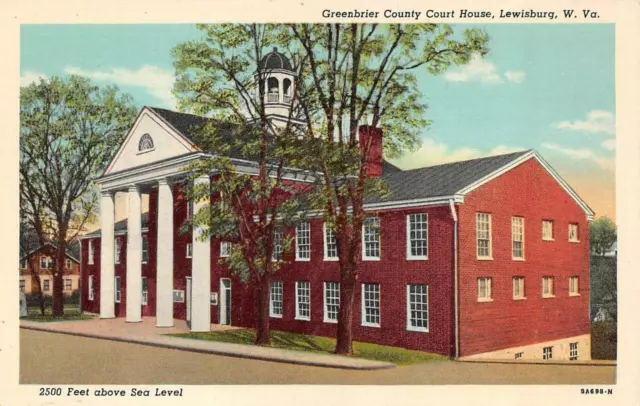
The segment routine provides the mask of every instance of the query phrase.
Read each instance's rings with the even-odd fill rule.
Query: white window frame
[[[428,223],[428,213],[415,213],[407,215],[406,220],[406,258],[409,260],[428,260],[429,244],[429,239],[428,232],[429,228]],[[411,238],[412,226],[414,224],[424,224],[425,239],[419,238],[413,239]],[[412,241],[425,241],[425,255],[412,255]],[[411,221],[418,216],[424,216],[424,223],[419,223],[416,221]],[[421,229],[416,231],[416,233],[424,230]]]
[[[67,258],[66,261],[66,269],[70,270],[72,267],[72,262],[71,260]]]
[[[548,347],[543,347],[543,360],[549,360],[553,359],[553,346],[546,346]]]
[[[141,302],[142,306],[147,306],[148,304],[148,278],[143,276],[141,279],[142,279],[141,286],[142,291]],[[147,283],[147,288],[145,291],[145,279]]]
[[[50,286],[51,284],[49,279],[44,279],[43,282],[43,291],[47,291],[46,292],[50,291],[51,286]]]
[[[73,282],[71,278],[64,278],[63,281],[63,290],[65,291],[69,291],[73,290]],[[67,289],[67,283],[69,287]]]
[[[220,257],[223,258],[228,258],[230,255],[230,243],[226,241],[221,241],[220,244]]]
[[[476,212],[476,255],[478,260],[493,260],[492,253],[492,216],[490,213],[480,212]],[[486,221],[488,224],[488,255],[480,255],[480,232],[481,234],[480,226],[481,222],[485,224],[484,216],[486,216]],[[482,240],[486,240],[483,237]],[[484,230],[481,231],[484,232]]]
[[[554,290],[554,278],[549,276],[544,276],[546,277],[542,277],[542,284],[541,282],[542,288],[542,297],[545,298],[551,298],[555,297]],[[550,289],[550,293],[545,293],[545,291],[547,286],[546,285],[549,280],[550,282]]]
[[[89,277],[88,284],[88,299],[89,301],[93,301],[95,298],[95,279],[94,275],[90,275]]]
[[[26,290],[26,280],[24,279],[20,279],[19,282],[19,287],[20,291],[24,293]]]
[[[194,206],[193,202],[189,200],[189,201],[186,202],[187,215],[186,219],[189,220],[192,218],[194,213],[193,212]]]
[[[323,225],[323,231],[324,253],[324,261],[339,261],[337,243],[335,235],[335,231],[327,227],[326,221]],[[330,245],[335,245],[335,256],[331,256],[329,250]],[[329,242],[333,239],[333,243]]]
[[[142,236],[141,251],[141,263],[143,264],[147,264],[148,260],[149,260],[148,237],[146,236]],[[146,256],[146,261],[145,258],[145,254]]]
[[[275,281],[270,281],[269,284],[270,293],[269,308],[269,316],[272,318],[283,318],[283,298],[284,300],[283,291],[283,283],[280,279]],[[274,303],[279,302],[279,313],[275,312],[276,307]],[[276,300],[276,294],[280,295],[279,296],[279,300]]]
[[[580,296],[579,280],[579,276],[570,276],[569,279],[569,296]]]
[[[525,221],[524,217],[514,216],[511,221],[512,237],[512,259],[518,261],[525,261]],[[515,244],[518,242],[521,243],[521,256],[516,256],[516,248]]]
[[[311,293],[310,282],[308,281],[295,281],[295,304],[296,308],[295,319],[297,320],[310,321],[311,309],[310,310],[311,305],[310,294]],[[305,302],[301,299],[300,290],[306,291],[307,294],[306,299],[306,303],[308,306],[308,315],[301,314],[300,309],[301,311],[300,305]]]
[[[492,278],[490,277],[480,277],[478,278],[477,279],[477,298],[478,302],[489,302],[493,301],[492,294]],[[482,279],[486,282],[485,288],[486,292],[483,292],[487,294],[481,297],[481,289],[480,285]]]
[[[295,232],[296,238],[295,244],[296,248],[296,261],[310,261],[311,251],[311,231],[309,222],[302,222],[297,224]],[[301,256],[302,251],[301,248],[306,246],[306,250],[307,256],[305,257]],[[301,239],[306,239],[307,243],[301,244]],[[303,233],[306,235],[299,235]]]
[[[23,259],[21,265],[21,269],[26,270],[28,267],[28,259]]]
[[[521,300],[526,299],[525,282],[525,277],[521,276],[515,276],[512,280],[513,296],[513,300]],[[516,291],[516,290],[520,291],[518,295]]]
[[[365,261],[379,261],[381,257],[381,223],[380,218],[376,216],[366,217],[363,222],[362,227],[362,237],[361,241],[362,253],[362,259]],[[367,255],[367,248],[368,244],[377,244],[377,252],[378,256],[372,255]],[[373,234],[374,230],[377,237],[377,243],[375,240],[367,241],[368,235]],[[368,223],[377,223],[377,226],[373,227],[369,227]]]
[[[115,276],[114,279],[114,302],[117,303],[121,303],[121,277],[119,276]]]
[[[579,342],[572,342],[574,343],[569,343],[569,360],[572,361],[577,361],[579,358],[578,346]]]
[[[323,290],[324,294],[323,303],[324,312],[323,321],[326,323],[338,323],[338,318],[340,302],[340,286],[339,282],[334,282],[330,281],[323,283]],[[337,305],[335,313],[335,318],[331,318],[330,314],[334,313],[333,311],[330,312],[329,306],[334,306]],[[337,292],[337,297],[333,296],[333,292]],[[338,303],[333,303],[336,299]],[[327,294],[331,291],[331,295]],[[337,289],[335,288],[337,285]]]
[[[50,262],[48,257],[46,256],[41,256],[40,259],[40,268],[43,269],[49,269]]]
[[[568,226],[568,238],[569,242],[579,243],[580,242],[579,237],[579,225],[576,223],[570,223]],[[575,230],[575,233],[572,233],[572,230]]]
[[[193,246],[193,244],[191,243],[187,243],[185,247],[186,252],[185,253],[185,258],[190,259],[192,258]]]
[[[89,240],[88,243],[88,263],[89,265],[93,265],[94,263],[94,251],[93,240]]]
[[[274,231],[273,248],[272,257],[272,261],[278,262],[282,260],[282,256],[284,251],[284,247],[282,245],[282,241],[284,237],[284,234],[281,228],[276,228]]]
[[[380,303],[381,295],[380,284],[372,283],[361,283],[361,325],[368,327],[375,327],[379,328],[381,324],[381,307]],[[377,287],[377,291],[371,293],[377,293],[377,303],[378,319],[378,323],[370,322],[366,320],[367,313],[366,312],[367,306],[366,308],[365,294],[367,287]],[[371,309],[376,309],[375,307]]]
[[[407,284],[406,289],[406,311],[407,329],[408,331],[423,332],[429,332],[429,288],[427,284]],[[424,291],[426,310],[423,311],[426,315],[425,319],[426,327],[418,326],[412,326],[412,314],[413,316],[412,305],[415,303],[416,306],[422,304],[422,302],[411,302],[411,296],[423,296],[423,293],[413,292],[412,294],[411,289],[414,287],[424,287]],[[422,312],[422,310],[416,310]]]
[[[543,220],[542,223],[542,240],[545,241],[554,241],[554,221],[552,220]]]
[[[120,239],[116,237],[115,239],[114,237],[114,263],[116,264],[120,264],[121,248],[121,243]]]

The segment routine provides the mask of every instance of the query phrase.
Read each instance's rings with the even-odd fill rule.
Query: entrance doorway
[[[219,316],[220,324],[227,325],[231,325],[231,280],[224,278],[220,280],[220,304],[219,309],[220,313]]]
[[[186,277],[186,293],[185,297],[186,307],[186,320],[188,325],[190,326],[191,316],[191,300],[192,296],[191,294],[192,286],[192,282],[191,277]]]

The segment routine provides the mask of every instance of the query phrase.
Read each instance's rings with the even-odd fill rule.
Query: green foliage
[[[604,255],[611,246],[617,239],[617,230],[614,222],[610,219],[606,217],[601,217],[590,224],[589,237],[591,249],[598,255]]]

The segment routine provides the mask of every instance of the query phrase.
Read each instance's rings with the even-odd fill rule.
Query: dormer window
[[[140,138],[138,150],[141,152],[155,149],[154,148],[154,145],[153,140],[149,134],[145,134]]]

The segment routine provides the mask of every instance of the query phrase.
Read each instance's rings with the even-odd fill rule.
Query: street
[[[201,384],[205,385],[224,384],[464,384],[615,384],[615,367],[609,366],[485,364],[443,361],[376,371],[358,371],[295,365],[221,356],[154,347],[21,329],[20,334],[20,384],[48,384],[69,385],[73,384],[176,385]]]

